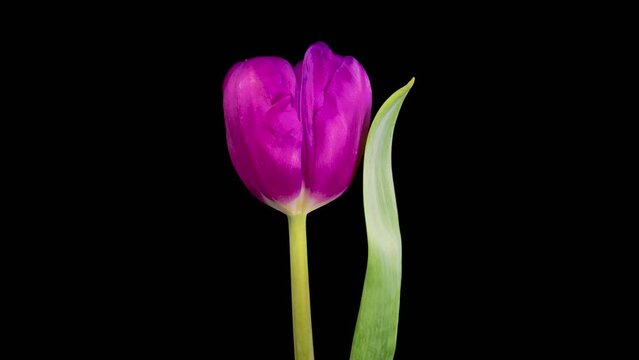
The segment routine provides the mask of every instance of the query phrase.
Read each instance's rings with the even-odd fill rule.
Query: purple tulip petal
[[[285,203],[295,198],[300,192],[302,184],[301,158],[302,136],[302,127],[296,111],[295,96],[297,86],[294,71],[290,64],[281,58],[271,57],[258,57],[234,65],[228,73],[224,81],[223,88],[224,98],[223,102],[225,117],[227,141],[231,159],[240,177],[252,193],[262,201],[266,199],[276,202]]]
[[[304,184],[316,202],[325,203],[339,196],[350,185],[356,169],[370,121],[372,95],[369,79],[364,69],[354,58],[335,55],[326,44],[320,42],[311,46],[307,51],[299,70],[301,73],[299,99],[299,111],[303,129],[302,163],[304,175]]]

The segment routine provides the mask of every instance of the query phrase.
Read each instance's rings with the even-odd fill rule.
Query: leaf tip
[[[415,77],[412,77],[408,84],[408,85],[412,87],[415,81]]]
[[[410,91],[413,86],[415,81],[415,77],[412,77],[410,81],[405,85],[399,89],[397,90],[395,94],[401,94],[405,95]]]

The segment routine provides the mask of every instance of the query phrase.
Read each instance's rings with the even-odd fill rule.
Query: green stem
[[[290,244],[291,277],[293,321],[295,360],[314,360],[312,333],[308,269],[306,233],[306,214],[299,214],[288,216]]]

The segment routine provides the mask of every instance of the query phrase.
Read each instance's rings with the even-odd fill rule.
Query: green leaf
[[[350,360],[393,360],[396,345],[401,283],[401,240],[392,174],[391,159],[392,136],[399,111],[404,100],[414,82],[414,77],[408,84],[397,91],[382,105],[372,123],[365,148],[363,184],[365,214],[368,238],[368,261],[364,287],[357,322],[351,353]]]

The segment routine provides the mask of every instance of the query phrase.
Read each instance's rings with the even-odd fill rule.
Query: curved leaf
[[[408,84],[397,91],[383,104],[374,119],[369,133],[365,150],[363,183],[364,203],[368,241],[368,261],[365,281],[351,353],[350,360],[391,360],[395,352],[398,322],[401,281],[401,240],[392,174],[391,159],[392,136],[399,111],[404,100],[414,82],[414,77]]]

